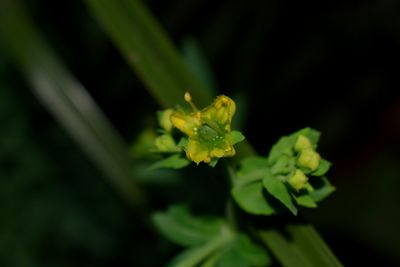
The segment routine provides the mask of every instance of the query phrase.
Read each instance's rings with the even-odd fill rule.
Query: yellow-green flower
[[[221,95],[216,98],[212,104],[199,111],[192,102],[190,94],[186,93],[184,98],[191,106],[193,111],[189,113],[182,110],[177,110],[170,115],[172,125],[188,136],[188,142],[184,149],[188,158],[198,164],[201,162],[209,163],[214,159],[236,155],[231,134],[231,123],[236,107],[234,101],[227,96]]]

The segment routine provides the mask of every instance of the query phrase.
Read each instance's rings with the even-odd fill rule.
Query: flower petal
[[[199,120],[196,115],[190,114],[186,114],[180,111],[177,111],[172,113],[170,117],[172,125],[190,137],[193,137],[196,133],[197,129],[201,126],[201,124]]]

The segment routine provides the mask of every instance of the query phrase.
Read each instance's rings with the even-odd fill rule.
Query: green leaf
[[[263,186],[261,182],[256,182],[248,184],[242,186],[234,187],[231,192],[233,197],[237,203],[242,209],[251,214],[260,215],[271,215],[275,213],[275,209],[271,206],[265,198],[263,194]]]
[[[200,245],[202,246],[193,247],[185,250],[173,258],[167,265],[167,267],[193,267],[195,266],[205,259],[208,255],[208,254],[212,253],[215,248],[210,249],[204,245]]]
[[[178,143],[177,146],[183,149],[185,149],[188,143],[188,138],[184,137],[182,137]]]
[[[226,249],[219,257],[216,261],[214,267],[251,267],[250,263],[241,255],[237,253],[237,248],[233,247]],[[231,245],[229,246],[233,246],[235,245]]]
[[[250,238],[247,235],[243,234],[239,234],[236,243],[237,244],[236,249],[237,253],[243,257],[247,262],[251,264],[251,266],[268,266],[271,260],[268,254],[265,249],[259,246],[252,242]]]
[[[318,168],[315,172],[311,173],[312,176],[321,176],[325,174],[329,171],[331,164],[330,162],[324,159],[321,159]]]
[[[132,172],[136,179],[139,183],[144,185],[161,186],[166,187],[170,186],[174,186],[180,184],[184,178],[182,174],[172,169],[164,169],[166,168],[161,169],[149,170],[150,164],[143,162],[139,161],[135,166]]]
[[[261,180],[263,175],[264,169],[268,167],[268,162],[266,158],[258,156],[250,156],[243,159],[240,164],[240,168],[235,177],[234,182],[235,186],[241,186]]]
[[[314,200],[311,196],[306,194],[304,195],[297,196],[293,194],[292,195],[293,197],[296,201],[298,205],[303,206],[309,208],[316,208],[317,206],[317,205]]]
[[[232,131],[230,134],[232,141],[232,143],[233,145],[238,143],[244,140],[245,138],[245,136],[239,131]]]
[[[219,267],[241,267],[247,266],[251,267],[262,266],[268,266],[271,260],[268,254],[264,249],[253,243],[251,239],[247,235],[243,234],[239,234],[227,250],[221,257],[217,265]]]
[[[180,154],[175,154],[173,155],[168,157],[164,159],[158,161],[151,165],[148,170],[153,170],[161,168],[165,168],[178,169],[183,168],[189,165],[190,163],[190,161],[184,158],[182,158]]]
[[[310,195],[316,203],[321,201],[334,192],[337,189],[333,186],[332,186],[327,178],[323,176],[322,178],[321,176],[321,180],[323,183],[324,184],[320,187],[313,190],[315,191],[310,192]]]
[[[249,156],[245,158],[240,162],[240,169],[239,174],[242,175],[248,174],[261,169],[268,167],[268,159],[264,157],[258,156]]]
[[[271,172],[269,169],[266,169],[263,176],[263,184],[266,190],[283,204],[295,215],[297,215],[297,210],[296,206],[295,206],[287,188],[282,181],[278,180]]]
[[[205,266],[214,266],[212,264],[216,258],[213,258],[214,254],[223,249],[226,245],[230,243],[235,236],[231,230],[227,228],[223,228],[218,235],[214,235],[214,237],[210,240],[205,243],[195,246],[184,251],[172,260],[167,266],[170,267],[192,267],[197,266],[202,262],[207,263],[206,259],[211,257],[211,263],[209,261]]]
[[[215,267],[222,253],[219,250],[212,255],[206,259],[204,261],[200,266],[201,267]]]
[[[194,217],[189,213],[188,209],[183,206],[172,206],[165,212],[158,212],[153,215],[152,219],[157,228],[166,238],[175,243],[184,246],[190,246],[202,244],[210,240],[220,233],[224,225],[224,221],[218,218]]]

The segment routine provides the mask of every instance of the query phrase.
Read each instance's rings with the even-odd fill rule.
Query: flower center
[[[218,132],[207,124],[204,124],[199,128],[198,133],[199,139],[203,141],[210,142],[214,142],[218,141],[223,138]]]

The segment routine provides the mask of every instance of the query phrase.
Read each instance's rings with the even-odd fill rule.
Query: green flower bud
[[[154,145],[157,151],[160,152],[168,152],[166,153],[178,152],[181,150],[176,144],[174,140],[171,135],[167,134],[163,134],[163,135],[157,137],[154,141]]]
[[[172,113],[175,112],[171,109],[166,109],[166,110],[158,112],[158,120],[159,124],[162,128],[168,132],[170,132],[173,126],[170,118]]]
[[[283,154],[277,158],[276,162],[271,168],[272,173],[275,174],[287,174],[293,171],[294,168],[295,170],[295,159],[292,157],[287,156],[289,155]]]
[[[312,149],[310,148],[306,149],[304,149],[301,151],[299,156],[297,160],[297,165],[300,167],[302,167],[310,169],[312,171],[313,171],[317,170],[320,162],[320,155]]]
[[[307,137],[303,135],[299,135],[297,138],[297,140],[294,147],[294,150],[298,152],[301,152],[302,150],[312,148],[312,145],[310,141]]]
[[[156,132],[150,129],[146,129],[140,133],[133,144],[130,150],[132,155],[136,158],[147,157],[152,149],[154,149],[154,140],[156,137]]]
[[[289,178],[288,182],[291,187],[298,191],[304,188],[307,182],[308,182],[308,178],[301,170],[297,169],[296,169],[295,173]]]

